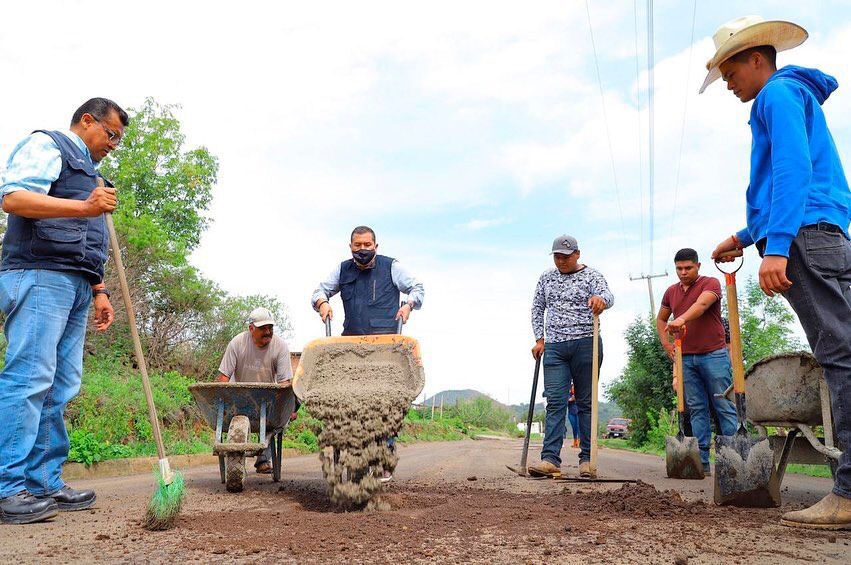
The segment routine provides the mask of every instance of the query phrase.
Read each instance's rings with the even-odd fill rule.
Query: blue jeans
[[[838,447],[843,451],[835,477],[833,493],[851,499],[851,332],[848,327],[851,316],[851,242],[834,226],[823,223],[801,229],[791,244],[786,276],[794,283],[784,295],[796,313],[804,330],[813,354],[822,367],[830,393]]]
[[[573,438],[575,439],[579,438],[578,425],[579,427],[578,420],[578,413],[574,413],[569,407],[567,417],[571,427],[572,433]]]
[[[0,375],[0,499],[27,490],[36,495],[51,494],[64,486],[61,476],[62,467],[68,455],[69,442],[64,420],[64,411],[67,404],[78,392],[81,384],[83,349],[88,312],[92,296],[90,285],[82,276],[59,271],[33,270],[0,271],[0,308],[6,316],[5,331],[8,344],[5,357],[5,367]]]
[[[704,464],[709,464],[709,451],[711,443],[711,421],[709,407],[711,401],[717,416],[722,435],[731,436],[735,434],[737,427],[735,405],[727,399],[714,396],[724,392],[732,383],[731,365],[727,349],[723,348],[709,353],[683,355],[683,381],[685,392],[685,398],[690,414],[692,430],[698,441],[701,459]]]
[[[544,395],[546,399],[546,413],[545,436],[540,459],[561,466],[560,454],[565,433],[565,425],[571,386],[575,387],[575,397],[579,413],[580,445],[579,462],[590,460],[592,356],[593,337],[589,337],[562,342],[546,343],[543,360],[544,372]],[[599,343],[600,364],[603,357],[602,339]]]

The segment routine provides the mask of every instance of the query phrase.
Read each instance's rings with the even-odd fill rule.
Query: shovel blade
[[[700,457],[699,446],[695,437],[690,437],[668,436],[666,439],[666,469],[668,478],[687,479],[704,479],[703,466]]]
[[[776,507],[780,506],[780,488],[774,468],[774,453],[767,439],[754,438],[738,433],[732,436],[716,436],[716,464],[714,498],[715,504],[745,507],[757,507],[761,508]]]

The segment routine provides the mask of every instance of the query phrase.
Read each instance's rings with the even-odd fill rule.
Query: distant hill
[[[425,400],[424,405],[429,406],[434,405],[439,407],[442,401],[445,406],[452,406],[459,400],[471,400],[480,397],[491,398],[484,393],[471,389],[464,389],[462,390],[448,390],[437,393]],[[505,406],[495,400],[493,401],[501,406]]]
[[[470,400],[480,397],[490,398],[489,396],[474,389],[465,389],[461,390],[448,390],[437,393],[426,399],[424,405],[431,406],[433,401],[435,406],[439,407],[442,400],[445,407],[454,405],[457,400]],[[622,415],[621,409],[613,402],[599,402],[599,412],[598,419],[601,424],[605,424],[609,419]],[[521,422],[526,419],[528,411],[528,403],[519,404],[505,405],[491,398],[498,405],[507,409],[515,416],[517,421]],[[543,417],[545,412],[545,404],[542,402],[535,404],[535,416],[539,419]]]

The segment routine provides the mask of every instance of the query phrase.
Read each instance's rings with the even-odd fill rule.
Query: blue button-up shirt
[[[52,183],[58,179],[62,169],[61,154],[57,145],[49,136],[43,133],[37,132],[30,135],[19,143],[13,150],[10,155],[0,181],[0,198],[10,193],[22,190],[27,190],[46,195],[49,191]],[[78,135],[69,130],[59,130],[78,146],[85,155],[91,160],[89,149]],[[96,170],[99,164],[92,162]]]

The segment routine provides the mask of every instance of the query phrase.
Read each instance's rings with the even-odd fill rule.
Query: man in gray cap
[[[573,236],[563,235],[553,241],[552,252],[555,268],[550,268],[540,276],[534,295],[532,309],[532,324],[536,342],[532,350],[533,358],[538,359],[543,355],[544,377],[544,396],[547,400],[545,434],[540,463],[527,467],[531,475],[551,475],[560,473],[561,458],[560,453],[565,433],[565,418],[572,383],[579,412],[580,440],[579,466],[580,476],[591,477],[590,458],[592,378],[593,316],[612,306],[615,300],[602,273],[579,262],[580,254],[577,241]],[[602,340],[599,349],[602,362]]]
[[[285,341],[279,336],[274,334],[275,322],[270,310],[259,306],[250,313],[248,320],[248,329],[235,336],[228,344],[219,368],[218,382],[234,382],[283,383],[291,380],[293,375],[289,351]],[[272,472],[271,457],[271,449],[267,448],[255,461],[255,467],[258,473],[268,474]],[[292,404],[283,408],[293,414],[290,419],[294,419],[295,399],[292,396]]]

